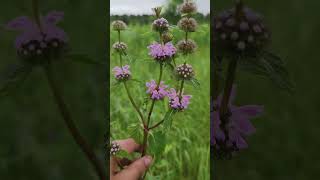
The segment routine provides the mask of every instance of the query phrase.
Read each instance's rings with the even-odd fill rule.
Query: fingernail
[[[144,159],[144,163],[147,168],[151,163],[152,161],[152,157],[150,156],[145,156]]]

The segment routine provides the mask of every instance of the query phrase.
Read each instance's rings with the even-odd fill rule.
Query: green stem
[[[67,106],[64,101],[62,97],[62,93],[57,85],[53,75],[53,74],[50,63],[44,67],[45,69],[46,76],[51,90],[54,96],[55,100],[56,103],[66,125],[73,138],[78,145],[85,154],[86,156],[94,167],[94,168],[100,179],[101,180],[106,180],[106,178],[105,169],[103,168],[94,152],[89,145],[81,135],[74,122],[69,111]]]
[[[182,98],[182,93],[184,85],[184,80],[181,81],[181,82],[179,94],[180,102]]]
[[[231,59],[231,60],[228,67],[227,77],[224,90],[223,96],[220,108],[220,112],[221,126],[226,136],[226,141],[228,138],[228,134],[227,130],[225,126],[226,126],[228,122],[229,107],[229,101],[231,94],[233,84],[235,79],[235,75],[237,66],[237,59]]]
[[[136,104],[130,92],[127,84],[125,80],[123,83],[128,96],[130,101],[134,108],[136,110],[140,117],[141,121],[141,122],[145,128],[146,125],[144,121],[144,118],[142,113],[139,108]]]
[[[212,96],[213,100],[216,100],[217,96],[218,97],[220,90],[220,83],[221,77],[220,77],[222,72],[221,61],[222,59],[219,57],[215,57],[213,63],[213,73],[212,90]]]
[[[32,0],[32,4],[33,14],[35,21],[38,26],[40,30],[42,29],[40,17],[39,5],[39,1],[37,0]]]

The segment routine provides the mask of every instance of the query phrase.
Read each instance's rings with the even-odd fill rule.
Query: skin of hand
[[[118,172],[119,168],[117,164],[117,160],[115,156],[111,156],[110,163],[110,180],[139,180],[140,177],[144,175],[145,171],[148,169],[152,162],[152,157],[147,155],[143,157],[136,160],[124,169]],[[140,145],[136,143],[133,139],[126,139],[124,140],[118,140],[114,141],[117,142],[120,146],[121,150],[124,150],[130,153],[137,151],[140,149]]]

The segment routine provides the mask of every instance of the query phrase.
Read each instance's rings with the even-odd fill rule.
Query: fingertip
[[[153,160],[151,156],[147,155],[148,156],[144,156],[143,159],[146,169],[147,168],[151,165],[152,161]]]

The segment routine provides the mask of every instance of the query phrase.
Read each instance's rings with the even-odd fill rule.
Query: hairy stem
[[[49,64],[45,66],[45,71],[48,82],[51,90],[54,96],[55,101],[66,125],[73,138],[78,145],[85,154],[88,159],[94,167],[94,168],[100,179],[101,180],[106,180],[106,176],[105,171],[103,167],[100,163],[97,157],[92,149],[89,145],[81,135],[75,124],[73,120],[66,104],[65,103],[63,97],[62,99],[62,94],[57,84],[56,84],[50,64]]]

